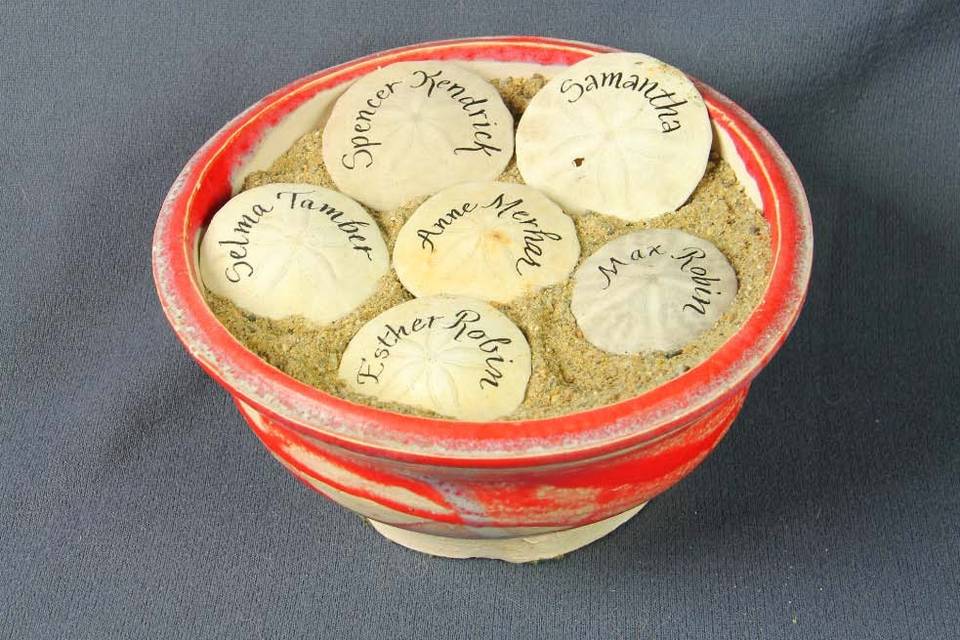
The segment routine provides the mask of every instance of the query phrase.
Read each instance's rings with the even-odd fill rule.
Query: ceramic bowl
[[[567,552],[606,534],[695,468],[719,442],[740,410],[752,380],[781,346],[801,309],[809,279],[812,253],[812,229],[806,197],[793,167],[772,137],[740,107],[712,88],[698,82],[713,121],[717,146],[771,226],[772,276],[761,303],[736,333],[704,362],[672,380],[626,401],[552,419],[479,423],[414,417],[354,404],[298,382],[260,359],[226,331],[204,302],[197,267],[197,246],[204,226],[250,172],[265,168],[299,137],[323,122],[333,102],[357,76],[401,60],[433,59],[456,60],[488,78],[551,72],[609,48],[585,43],[533,37],[498,37],[426,43],[378,53],[315,73],[274,92],[229,122],[192,157],[169,191],[158,217],[153,244],[153,273],[162,307],[177,336],[197,362],[234,397],[237,406],[263,444],[289,471],[313,489],[366,518],[384,535],[411,548],[449,557],[485,556],[523,562]]]

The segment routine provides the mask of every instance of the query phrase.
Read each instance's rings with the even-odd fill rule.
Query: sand
[[[572,279],[499,307],[525,334],[532,351],[532,373],[523,404],[506,419],[514,420],[557,416],[613,403],[632,397],[680,374],[704,360],[732,335],[759,303],[768,280],[771,255],[768,224],[740,187],[730,166],[712,153],[705,175],[687,203],[677,211],[649,221],[631,223],[599,213],[573,217],[581,245],[581,262],[610,239],[644,228],[677,228],[709,240],[725,254],[738,275],[739,289],[733,304],[714,326],[678,351],[624,356],[605,353],[584,341],[570,309]],[[325,327],[299,317],[277,320],[257,317],[208,292],[209,306],[229,331],[264,360],[298,380],[351,401],[415,415],[432,415],[422,410],[385,403],[349,391],[336,375],[341,353],[358,328],[383,311],[410,298],[391,270],[382,280],[376,293],[352,313]],[[243,189],[275,182],[300,182],[335,188],[324,166],[321,154],[322,128],[304,135],[267,170],[249,175]],[[494,81],[517,120],[528,102],[545,81],[540,76]],[[425,197],[385,213],[371,213],[378,221],[391,251],[399,229]],[[523,182],[512,161],[499,180]]]

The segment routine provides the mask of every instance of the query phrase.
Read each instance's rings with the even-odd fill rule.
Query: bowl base
[[[523,563],[554,558],[585,546],[607,535],[638,513],[647,504],[644,503],[625,512],[595,523],[561,531],[512,538],[492,539],[470,539],[439,536],[416,532],[368,519],[373,528],[386,538],[400,545],[425,554],[455,559],[476,558],[496,559],[514,563]]]

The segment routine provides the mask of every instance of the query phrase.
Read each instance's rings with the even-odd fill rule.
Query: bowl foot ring
[[[497,559],[515,563],[523,563],[554,558],[581,548],[607,535],[636,515],[647,504],[644,503],[627,511],[598,522],[565,530],[520,537],[495,539],[457,538],[434,535],[411,531],[373,520],[368,520],[373,528],[389,540],[407,548],[430,555],[455,559],[476,558]]]

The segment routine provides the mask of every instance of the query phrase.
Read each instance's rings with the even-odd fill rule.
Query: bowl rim
[[[298,381],[258,357],[224,329],[204,301],[194,266],[201,223],[191,212],[201,197],[222,203],[228,197],[231,170],[280,119],[320,91],[340,85],[385,64],[408,59],[472,60],[567,65],[594,54],[618,50],[588,43],[535,36],[502,36],[433,41],[378,52],[302,77],[263,98],[231,120],[192,156],[173,184],[162,205],[154,232],[152,258],[154,280],[163,311],[180,341],[203,369],[241,401],[273,420],[326,443],[372,455],[439,466],[512,467],[548,464],[588,458],[650,443],[688,425],[748,385],[781,346],[801,311],[809,282],[813,247],[812,224],[807,200],[795,169],[771,135],[732,100],[694,78],[714,122],[729,134],[747,170],[759,187],[774,249],[772,271],[763,299],[734,334],[705,360],[684,373],[638,395],[616,403],[556,417],[513,421],[469,422],[401,414],[347,401]]]

